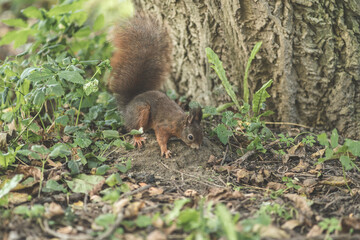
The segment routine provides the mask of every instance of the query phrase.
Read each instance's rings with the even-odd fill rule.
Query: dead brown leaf
[[[301,225],[301,223],[296,219],[292,219],[287,221],[280,227],[283,228],[281,229],[292,230],[297,227]]]
[[[339,186],[345,186],[345,185],[350,183],[351,182],[350,179],[347,179],[347,181],[345,181],[344,177],[340,176],[333,176],[329,177],[319,182],[319,183],[324,185]]]
[[[297,166],[292,169],[290,170],[294,172],[295,172],[299,173],[297,172],[302,172],[306,171],[309,166],[309,164],[303,161],[305,160],[301,159],[300,160]]]
[[[184,192],[184,196],[188,197],[192,197],[200,195],[197,193],[198,192],[192,189],[188,189]]]
[[[113,211],[115,214],[119,214],[129,202],[129,199],[128,198],[124,198],[119,200],[113,204]]]
[[[98,195],[98,194],[102,188],[105,183],[105,179],[101,181],[93,187],[93,188],[89,193],[90,198],[91,196]]]
[[[42,175],[41,176],[41,171],[40,169],[33,166],[18,165],[18,166],[15,171],[17,173],[23,174],[24,175],[24,179],[30,176],[31,176],[36,180],[40,180]]]
[[[54,202],[51,202],[47,208],[46,207],[46,211],[44,215],[46,218],[50,219],[55,216],[59,216],[64,215],[64,211],[60,205]]]
[[[145,207],[145,202],[141,201],[138,201],[136,202],[131,203],[126,207],[124,215],[126,219],[127,218],[137,217],[140,210],[144,207]]]
[[[150,196],[153,196],[162,194],[162,193],[165,191],[161,188],[150,187],[148,191]]]
[[[294,202],[295,208],[299,210],[298,211],[304,215],[305,219],[298,219],[300,222],[305,223],[310,226],[311,220],[311,219],[314,214],[310,207],[311,202],[304,197],[297,194],[285,194],[284,196],[293,202]]]
[[[237,181],[240,182],[240,181],[246,183],[248,183],[250,179],[250,176],[255,173],[253,171],[249,171],[243,168],[242,169],[238,169],[236,172]]]
[[[314,225],[310,230],[306,236],[308,238],[313,238],[321,235],[323,231],[318,225]]]
[[[7,138],[8,134],[3,132],[1,132],[0,135],[0,150],[5,151],[7,150]]]
[[[149,240],[165,240],[167,239],[166,235],[162,232],[158,230],[155,230],[153,231],[148,235],[146,239]]]
[[[244,196],[241,192],[237,191],[232,191],[228,189],[222,188],[211,188],[207,197],[208,200],[212,200],[216,202],[222,199],[228,199],[226,200],[233,199],[243,199],[244,197]]]
[[[325,149],[320,149],[320,150],[316,152],[311,155],[311,158],[315,158],[314,159],[318,157],[322,157],[324,154],[325,153]]]
[[[276,191],[282,189],[286,189],[286,186],[283,184],[276,182],[270,182],[267,184],[267,188],[271,189]]]
[[[60,228],[56,231],[59,233],[64,234],[75,234],[77,233],[76,229],[75,229],[71,226],[68,226]]]
[[[359,233],[360,231],[360,218],[350,217],[343,217],[341,221],[342,232],[347,233],[352,229],[353,232],[354,230],[354,233]]]

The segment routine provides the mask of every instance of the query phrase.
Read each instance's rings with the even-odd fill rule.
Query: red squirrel
[[[171,41],[166,29],[159,26],[159,24],[152,18],[138,15],[124,23],[115,30],[114,43],[116,49],[111,59],[112,71],[108,86],[109,90],[116,96],[125,121],[125,125],[128,130],[144,128],[144,130],[153,129],[161,151],[161,155],[167,158],[171,157],[171,151],[167,149],[167,143],[169,138],[173,136],[179,138],[185,143],[192,148],[199,148],[203,138],[203,132],[200,124],[202,117],[202,111],[200,107],[193,109],[187,114],[172,100],[165,94],[159,91],[168,74],[170,73],[171,57]],[[134,135],[134,145],[140,147],[146,139],[140,135]]]

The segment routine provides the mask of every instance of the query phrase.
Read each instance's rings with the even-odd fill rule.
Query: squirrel
[[[172,46],[170,38],[166,29],[160,27],[157,21],[150,17],[146,17],[142,15],[137,15],[116,28],[114,39],[115,51],[111,59],[112,72],[108,85],[109,90],[114,94],[118,101],[119,107],[123,114],[127,130],[144,128],[143,130],[153,129],[161,151],[161,155],[167,158],[171,157],[171,151],[167,149],[167,143],[170,137],[174,136],[180,139],[186,144],[192,148],[198,149],[202,143],[203,133],[200,124],[202,117],[202,111],[200,107],[190,109],[189,114],[186,114],[179,105],[172,100],[164,93],[159,90],[170,72],[171,58],[171,50]],[[134,145],[140,148],[146,139],[140,135],[134,135]]]

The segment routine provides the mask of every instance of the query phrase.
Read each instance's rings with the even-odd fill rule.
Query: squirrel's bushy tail
[[[151,90],[158,90],[166,79],[166,77],[170,71],[171,57],[171,40],[165,27],[159,25],[153,18],[138,15],[116,28],[115,33],[114,42],[116,49],[111,59],[112,71],[112,75],[108,84],[109,90],[117,95],[121,105],[128,103],[132,98],[141,93]]]

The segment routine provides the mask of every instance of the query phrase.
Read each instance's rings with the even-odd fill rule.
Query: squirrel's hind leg
[[[134,129],[138,129],[142,128],[145,130],[148,128],[150,112],[150,105],[146,103],[139,103],[135,105],[137,106],[128,106],[132,108],[131,109],[127,109],[125,116],[125,122],[128,123],[127,126],[129,130]],[[134,135],[134,139],[133,137],[134,142],[134,146],[138,146],[138,148],[141,148],[146,139],[146,137],[142,137],[141,135]]]

